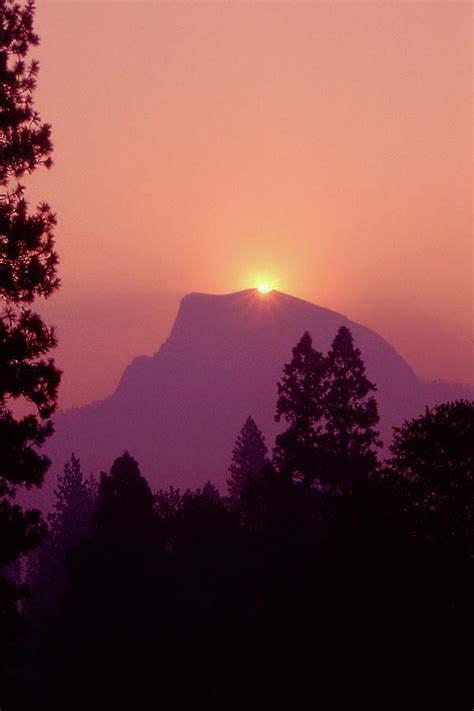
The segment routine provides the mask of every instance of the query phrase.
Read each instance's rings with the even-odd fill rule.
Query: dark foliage
[[[275,463],[285,475],[309,485],[314,481],[317,475],[318,459],[318,449],[322,428],[322,419],[324,415],[324,402],[326,362],[322,354],[313,349],[311,335],[307,331],[293,350],[293,359],[284,366],[284,375],[278,386],[278,395],[276,421],[279,422],[283,418],[288,424],[288,428],[277,436],[274,454]]]
[[[341,326],[326,357],[313,348],[310,334],[306,332],[293,350],[293,358],[284,368],[284,375],[278,386],[278,395],[276,421],[283,419],[288,423],[287,429],[277,436],[273,459],[281,473],[307,486],[315,484],[337,488],[351,488],[356,486],[377,467],[376,447],[380,446],[376,426],[379,420],[376,400],[371,394],[377,388],[366,378],[365,368],[360,351],[354,347],[352,335],[347,327]]]
[[[376,468],[377,462],[376,447],[381,445],[376,428],[379,418],[376,400],[371,394],[377,389],[365,376],[365,366],[359,349],[355,348],[350,330],[346,326],[341,326],[333,342],[327,357],[327,368],[324,395],[324,433],[320,439],[321,465],[319,472],[320,481],[336,486],[349,487],[356,486]]]
[[[461,400],[450,403],[445,403],[431,409],[426,408],[425,414],[394,429],[393,443],[391,447],[392,458],[389,463],[391,480],[403,502],[403,508],[407,515],[412,533],[426,538],[457,542],[472,546],[472,539],[474,515],[474,403]]]
[[[472,483],[472,403],[459,402],[441,406],[396,430],[391,468],[372,467],[369,476],[360,476],[360,460],[350,456],[356,446],[363,455],[376,444],[373,409],[360,418],[371,389],[357,363],[360,358],[346,339],[357,376],[344,391],[348,415],[337,409],[331,428],[323,418],[319,434],[332,433],[337,450],[346,454],[346,479],[336,486],[304,485],[299,477],[289,476],[285,460],[266,465],[246,483],[244,515],[209,482],[197,491],[169,489],[153,496],[134,459],[127,452],[115,461],[109,474],[102,475],[90,530],[64,559],[68,582],[53,610],[43,610],[48,620],[41,635],[31,636],[34,656],[14,695],[4,707],[9,711],[33,708],[51,711],[115,708],[289,709],[309,706],[316,708],[466,708],[470,702],[470,671],[465,651],[471,636],[472,557],[465,539],[472,530],[472,510],[463,503]],[[79,463],[72,459],[61,483],[54,525],[68,518],[64,504],[79,481]],[[428,526],[419,512],[425,507],[430,516],[443,507],[450,513]],[[263,440],[254,424],[250,426],[262,453]],[[79,506],[81,491],[72,496]]]
[[[49,465],[49,460],[37,450],[52,432],[50,417],[54,411],[60,375],[48,353],[56,344],[55,334],[30,307],[35,297],[49,297],[58,287],[56,268],[58,259],[54,249],[53,229],[56,220],[48,205],[42,204],[30,213],[20,180],[41,164],[50,167],[52,146],[49,125],[42,123],[32,103],[38,69],[37,61],[27,62],[26,57],[31,47],[38,45],[38,38],[33,30],[34,4],[31,0],[22,4],[7,0],[0,0],[0,432],[0,569],[29,551],[40,540],[44,528],[38,511],[24,511],[12,501],[18,487],[40,486]],[[8,632],[17,630],[18,624],[8,622],[11,614],[16,621],[19,615],[17,602],[27,589],[0,578],[0,625],[6,634],[0,634],[0,667],[5,647],[12,640]],[[12,404],[16,401],[27,403],[30,413],[22,417],[16,417]]]
[[[230,506],[242,516],[245,516],[246,502],[251,486],[259,477],[265,466],[269,464],[268,453],[264,437],[252,417],[249,416],[237,438],[229,470],[230,476],[227,481]]]
[[[70,584],[50,622],[48,632],[40,643],[48,651],[43,665],[41,655],[36,670],[41,676],[41,683],[36,676],[35,682],[45,694],[36,700],[46,708],[81,709],[89,707],[122,707],[121,703],[138,704],[144,680],[153,676],[161,658],[157,650],[163,642],[162,637],[167,625],[165,592],[160,582],[165,561],[163,534],[154,511],[153,496],[134,459],[127,452],[114,462],[109,474],[102,474],[90,532],[68,556],[67,564]],[[88,673],[82,673],[86,649]]]
[[[49,533],[61,542],[61,547],[65,550],[72,548],[80,541],[89,530],[91,517],[98,491],[96,482],[93,477],[85,480],[81,467],[80,460],[73,453],[69,461],[64,464],[63,474],[58,476],[55,492],[56,500],[53,506],[53,512],[48,515]]]
[[[85,480],[81,469],[80,460],[73,454],[64,467],[63,474],[58,475],[58,482],[55,492],[56,500],[53,506],[53,512],[48,515],[48,531],[43,543],[28,556],[28,582],[32,591],[27,606],[31,616],[47,618],[49,614],[53,614],[59,599],[66,589],[69,581],[66,570],[66,561],[68,556],[79,544],[89,531],[97,493],[97,486],[94,479]]]

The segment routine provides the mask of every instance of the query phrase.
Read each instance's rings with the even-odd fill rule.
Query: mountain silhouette
[[[118,455],[127,448],[139,462],[153,489],[168,486],[191,487],[202,486],[209,478],[223,488],[236,436],[249,414],[264,432],[270,451],[279,427],[274,421],[277,392],[276,385],[282,374],[283,365],[291,359],[291,351],[306,329],[310,332],[315,347],[326,353],[340,325],[349,327],[365,362],[368,376],[377,386],[377,399],[381,416],[380,431],[386,445],[390,444],[392,427],[422,412],[425,406],[462,397],[473,398],[474,387],[422,381],[389,343],[374,332],[338,313],[277,291],[264,295],[253,289],[225,295],[189,294],[182,299],[177,317],[168,339],[152,357],[139,356],[127,367],[114,394],[102,401],[59,413],[55,420],[56,432],[46,450],[55,463],[51,471],[59,471],[72,452],[80,456],[84,472],[107,470]]]

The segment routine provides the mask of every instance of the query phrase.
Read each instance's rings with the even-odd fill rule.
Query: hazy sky
[[[121,371],[134,355],[155,352],[167,334],[181,296],[189,291],[227,292],[252,286],[262,277],[281,290],[342,312],[384,335],[423,377],[472,382],[472,7],[470,2],[128,2],[38,2],[36,28],[43,44],[33,53],[42,61],[36,105],[53,127],[55,168],[49,173],[40,170],[29,182],[29,198],[48,200],[58,214],[57,240],[64,288],[49,302],[46,313],[59,327],[58,359],[65,372],[61,401],[64,406],[88,401],[111,392]]]

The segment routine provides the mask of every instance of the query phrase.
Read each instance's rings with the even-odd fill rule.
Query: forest
[[[466,401],[442,404],[395,429],[390,458],[379,462],[375,386],[366,379],[363,360],[347,328],[341,326],[326,357],[314,349],[308,332],[298,342],[278,384],[276,415],[285,425],[270,455],[258,426],[250,415],[238,435],[229,468],[228,492],[221,492],[210,482],[196,491],[171,489],[152,492],[132,454],[125,451],[98,480],[84,476],[78,456],[72,455],[59,479],[44,541],[29,554],[21,571],[28,588],[18,622],[20,634],[11,641],[9,670],[10,708],[68,709],[200,705],[210,708],[291,708],[308,703],[334,706],[358,699],[384,709],[411,699],[406,708],[421,708],[428,700],[458,697],[463,709],[471,692],[465,650],[469,642],[472,607],[472,549],[474,404]]]

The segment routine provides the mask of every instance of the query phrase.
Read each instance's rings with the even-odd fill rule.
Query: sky
[[[58,215],[57,240],[62,288],[41,310],[58,329],[57,359],[64,372],[59,405],[67,407],[107,396],[114,388],[122,371],[135,355],[155,353],[167,336],[182,296],[189,292],[228,293],[266,281],[273,287],[342,313],[384,335],[424,378],[472,383],[472,5],[468,2],[265,2],[164,2],[37,0],[36,27],[42,44],[32,52],[42,64],[34,103],[53,130],[55,164],[50,173],[40,169],[26,182],[29,201],[47,200]]]

